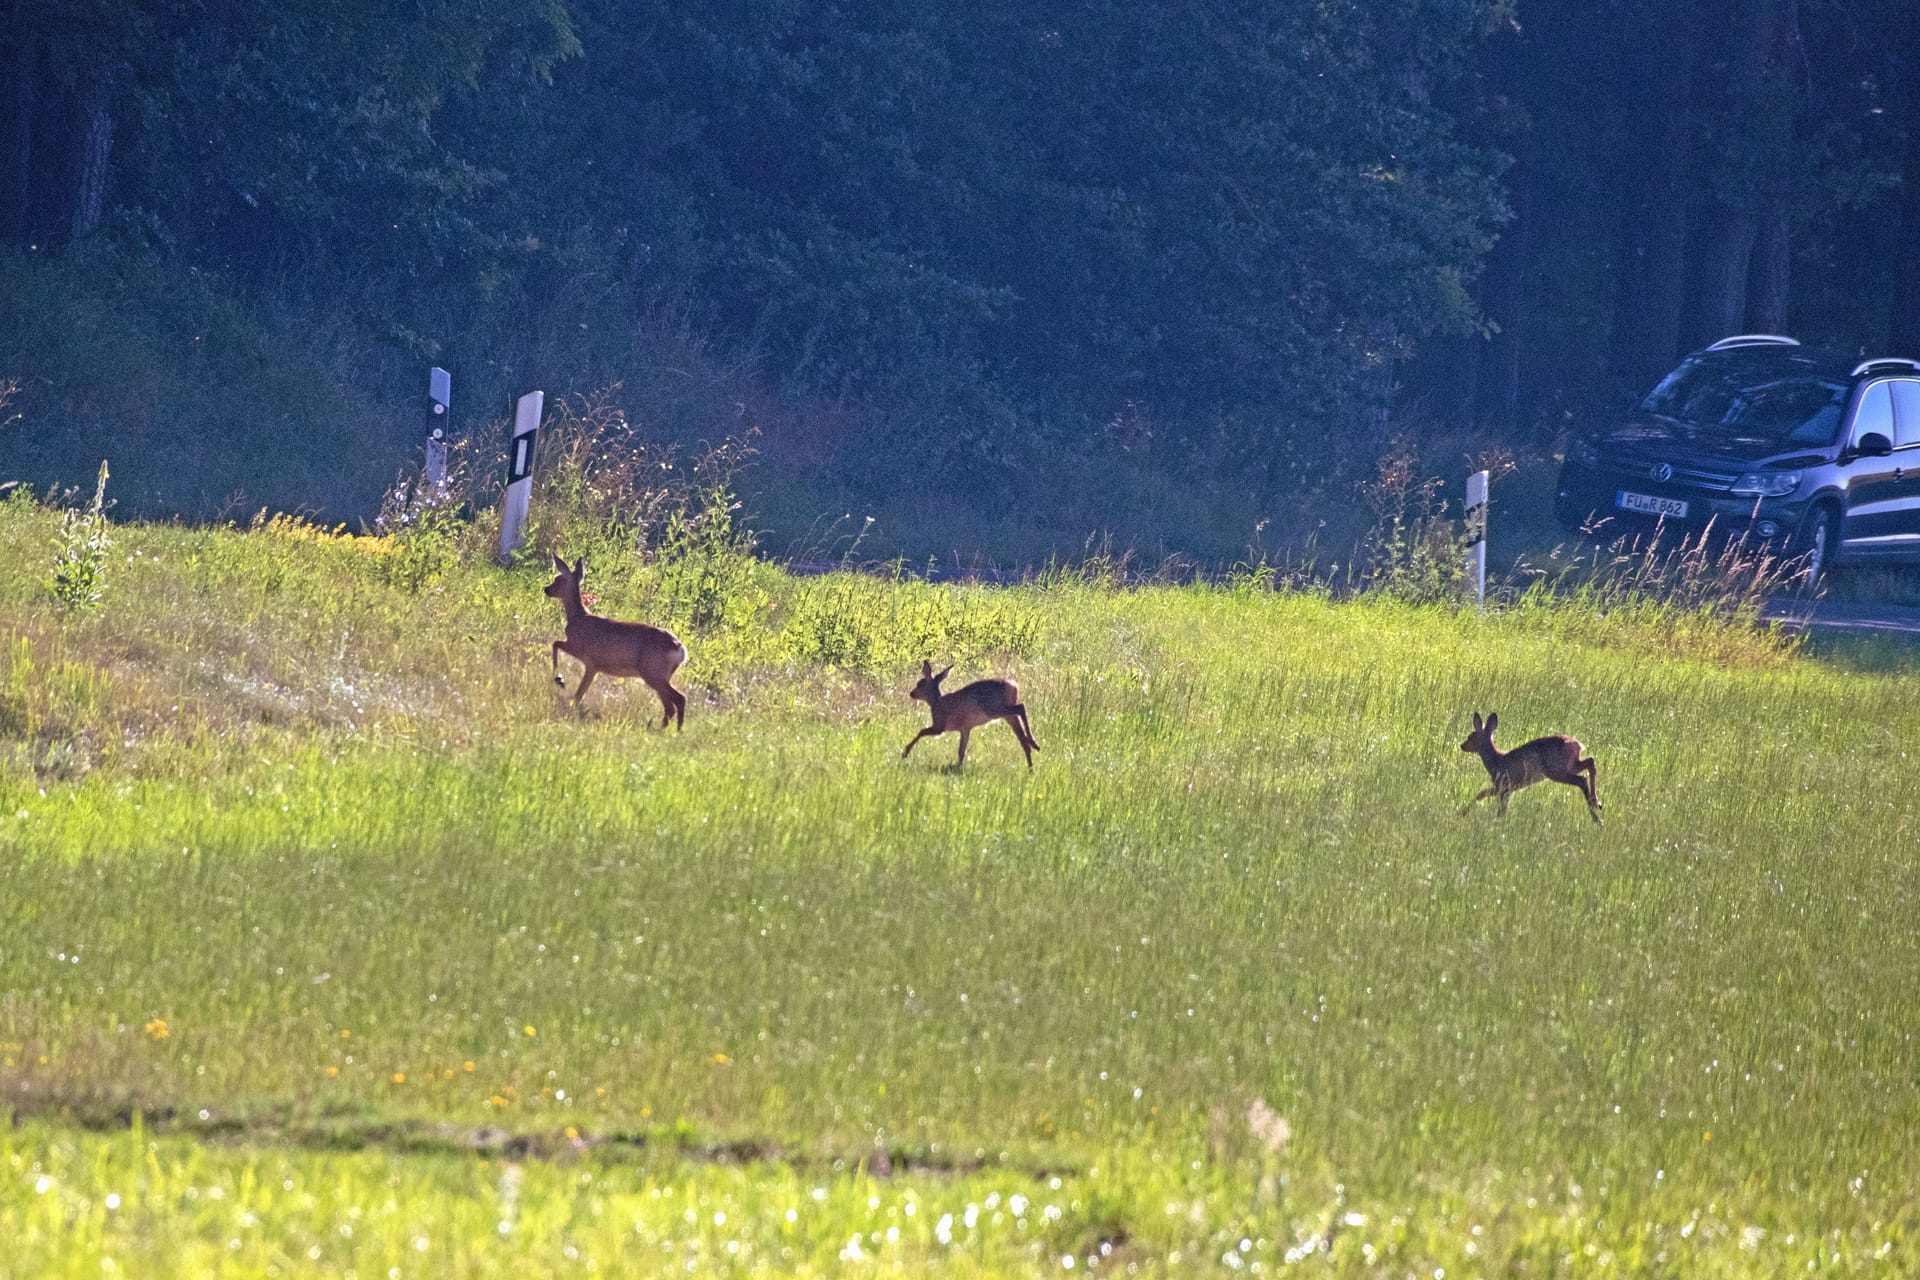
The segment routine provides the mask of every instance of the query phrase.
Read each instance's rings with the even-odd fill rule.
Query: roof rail
[[[1778,335],[1762,334],[1746,334],[1727,337],[1710,345],[1706,350],[1716,351],[1739,347],[1759,345],[1771,345],[1800,346],[1799,342],[1792,338]]]
[[[1909,369],[1920,370],[1920,362],[1912,359],[1893,357],[1882,357],[1864,360],[1853,369],[1851,376],[1857,377],[1881,367],[1897,367]]]

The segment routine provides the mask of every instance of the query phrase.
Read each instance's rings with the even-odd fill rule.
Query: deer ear
[[[583,555],[577,559],[572,571],[572,575],[577,582],[583,577],[586,559]]]
[[[552,555],[553,562],[558,572],[563,575],[567,575],[571,572],[565,561],[556,554]]]
[[[932,676],[932,669],[930,661],[923,661],[922,670],[922,679],[929,678]]]
[[[1476,732],[1483,728],[1483,721],[1479,712],[1475,711],[1472,714],[1473,727]]]
[[[1486,728],[1489,734],[1495,730],[1498,718],[1496,713],[1489,712],[1486,722]]]
[[[952,668],[951,664],[932,678],[936,684],[943,680],[951,672]]]

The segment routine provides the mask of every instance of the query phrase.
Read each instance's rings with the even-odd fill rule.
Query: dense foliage
[[[1359,0],[1311,5],[1232,0],[1170,6],[873,4],[786,0],[695,7],[652,0],[442,0],[426,4],[6,0],[0,22],[0,375],[23,380],[25,421],[0,438],[0,477],[83,485],[108,453],[130,506],[204,514],[268,504],[366,516],[414,443],[426,364],[453,368],[460,425],[481,425],[516,391],[581,392],[623,382],[629,406],[657,437],[696,441],[763,427],[772,502],[800,521],[894,499],[968,534],[917,545],[979,547],[1022,520],[1074,539],[1103,529],[1191,548],[1201,524],[1234,525],[1233,542],[1290,504],[1346,504],[1388,438],[1439,424],[1548,429],[1643,384],[1682,349],[1735,328],[1786,329],[1848,348],[1914,341],[1912,157],[1920,18],[1896,0],[1621,0]],[[879,535],[903,546],[899,510]]]

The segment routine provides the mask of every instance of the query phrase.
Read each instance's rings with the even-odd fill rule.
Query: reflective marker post
[[[1489,471],[1482,470],[1471,474],[1467,479],[1465,510],[1465,527],[1467,550],[1467,577],[1476,609],[1484,610],[1488,494],[1489,488]]]
[[[424,481],[429,501],[443,497],[447,478],[447,445],[445,431],[450,415],[450,374],[444,369],[434,366],[430,371],[430,397],[429,434],[425,449]]]
[[[501,540],[501,558],[510,558],[521,542],[528,512],[535,443],[543,409],[544,395],[543,391],[532,391],[518,398],[508,460],[507,486],[503,506]]]

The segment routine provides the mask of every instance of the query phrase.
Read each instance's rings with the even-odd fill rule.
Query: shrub
[[[108,463],[104,459],[100,465],[93,500],[86,509],[68,507],[63,513],[61,527],[54,540],[56,551],[47,587],[57,602],[69,609],[77,609],[93,605],[103,597],[107,553],[113,545],[105,512],[105,486],[109,477]]]

